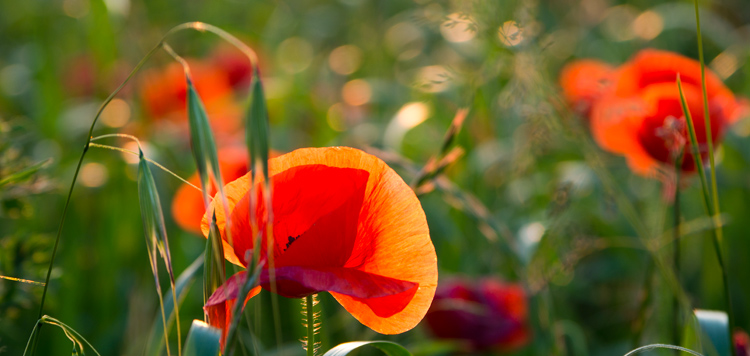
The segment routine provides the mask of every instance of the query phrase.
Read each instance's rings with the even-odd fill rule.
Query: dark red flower
[[[733,333],[734,346],[736,350],[736,356],[750,356],[750,337],[744,330],[738,330]]]
[[[250,292],[250,298],[263,289],[270,289],[269,256],[273,255],[277,292],[282,296],[299,298],[326,290],[358,320],[375,331],[386,334],[402,333],[416,326],[426,313],[434,294],[437,282],[437,261],[423,210],[414,192],[397,174],[380,159],[351,147],[301,149],[269,160],[269,172],[272,188],[273,237],[271,250],[267,249],[268,241],[264,233],[259,258],[264,263],[259,286]],[[225,185],[231,220],[231,245],[226,230],[227,217],[221,204],[211,204],[209,212],[215,211],[218,225],[224,244],[225,257],[233,263],[246,267],[254,247],[251,218],[263,232],[267,222],[258,184],[253,191],[260,204],[254,217],[250,216],[250,174]],[[232,305],[237,297],[238,284],[245,278],[241,271],[215,292],[205,306],[211,324],[225,330]],[[208,222],[205,216],[202,222],[203,235],[208,235]]]
[[[531,333],[527,323],[527,308],[526,293],[520,285],[503,283],[495,279],[485,278],[475,282],[460,278],[440,282],[431,306],[425,318],[426,324],[436,337],[461,341],[468,352],[495,349],[507,351],[524,346],[530,339]]]
[[[629,61],[614,70],[600,62],[587,60],[570,63],[562,72],[561,81],[565,96],[575,108],[583,107],[582,113],[588,115],[593,136],[602,148],[626,157],[630,166],[635,172],[646,175],[654,175],[660,164],[672,168],[680,151],[684,148],[681,170],[688,172],[695,171],[695,166],[676,81],[678,73],[683,84],[683,92],[694,123],[702,160],[707,158],[706,137],[700,74],[700,64],[696,61],[672,52],[649,49],[639,52]],[[718,143],[722,138],[726,128],[748,112],[747,102],[736,98],[710,70],[706,70],[706,81],[713,142]]]

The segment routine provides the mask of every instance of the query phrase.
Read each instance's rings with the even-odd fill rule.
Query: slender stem
[[[167,168],[163,166],[157,162],[146,157],[142,157],[147,161],[153,164],[162,170],[176,178],[182,182],[194,188],[199,191],[202,191],[202,189],[196,186]],[[108,149],[125,153],[128,153],[139,157],[139,153],[131,150],[126,149],[113,146],[99,144],[93,143],[88,144],[93,147]],[[213,199],[212,197],[209,198]]]
[[[722,231],[720,217],[717,210],[718,206],[712,205],[709,199],[710,194],[702,161],[698,149],[698,144],[693,121],[683,93],[680,77],[678,73],[677,80],[677,84],[680,95],[681,103],[688,127],[690,135],[693,156],[700,175],[706,213],[712,218],[713,225],[712,234],[712,240],[721,272],[724,289],[725,302],[727,309],[729,333],[728,331],[729,345],[733,345],[733,338],[732,333],[734,329],[734,323],[733,308],[731,298],[728,273],[725,265],[724,256],[721,246]],[[737,356],[736,351],[733,346],[731,349],[732,356]],[[719,200],[715,194],[714,199]],[[713,172],[715,167],[711,167]]]
[[[706,129],[706,140],[708,148],[711,178],[711,189],[713,204],[713,212],[712,216],[714,221],[715,241],[716,252],[722,269],[722,276],[725,290],[724,291],[727,309],[729,328],[728,336],[729,340],[729,345],[733,345],[733,333],[735,325],[730,290],[728,274],[724,259],[724,255],[721,244],[723,240],[723,230],[720,223],[720,208],[716,175],[714,152],[713,153],[712,131],[708,103],[705,70],[705,61],[703,52],[702,39],[698,1],[694,0],[694,4],[696,19],[696,28],[700,67],[701,69],[701,80],[704,114],[704,118]],[[736,349],[731,346],[731,355],[736,356]]]
[[[313,295],[308,295],[305,299],[306,306],[307,332],[306,346],[307,356],[315,356],[315,344],[314,337],[315,333],[314,306]]]
[[[681,169],[683,158],[682,151],[680,153],[675,161],[675,187],[673,209],[673,263],[677,282],[680,283],[680,272],[681,268],[680,253],[680,238],[681,234],[680,229],[680,183]],[[676,298],[673,301],[672,315],[673,317],[673,345],[681,345],[680,317],[679,302]]]

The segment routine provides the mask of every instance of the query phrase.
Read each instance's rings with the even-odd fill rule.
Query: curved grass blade
[[[171,263],[171,258],[163,214],[160,201],[154,180],[147,161],[144,158],[143,153],[139,148],[139,157],[138,186],[140,207],[149,257],[159,299],[163,322],[164,337],[164,341],[167,346],[167,353],[169,356],[167,321],[161,289],[158,274],[158,258],[157,253],[161,256],[163,260],[170,278],[171,287],[174,292],[175,284],[174,275]],[[176,295],[173,293],[172,297],[175,310],[175,317],[177,321],[177,331],[178,339],[181,340],[181,336],[179,324],[179,311],[176,299]],[[178,340],[178,355],[181,355],[181,347]]]
[[[703,355],[695,351],[685,348],[678,346],[666,344],[653,344],[649,345],[643,346],[633,350],[623,356],[627,356],[634,355],[641,352],[656,349],[670,349],[685,352],[683,353],[688,353],[692,355],[699,356],[703,356]]]
[[[730,332],[727,313],[720,311],[714,311],[695,309],[694,314],[702,331],[708,336],[718,356],[727,356],[731,355],[732,346],[728,341],[733,339]]]
[[[191,287],[204,263],[204,256],[201,255],[189,266],[182,273],[176,280],[174,292],[176,292],[178,304],[181,304]],[[153,322],[145,354],[147,356],[156,356],[161,355],[165,344],[164,340],[163,331],[164,325],[163,321],[160,317],[156,317]],[[168,333],[171,328],[171,326],[175,319],[175,311],[173,299],[168,296],[164,303],[165,314],[168,315],[166,328]]]
[[[349,342],[341,344],[331,349],[322,356],[344,356],[357,349],[364,346],[370,346],[378,348],[385,354],[389,356],[413,356],[410,352],[402,346],[396,343],[388,341],[357,341],[353,342]]]
[[[221,331],[199,320],[194,320],[188,334],[185,344],[185,356],[215,356],[219,354]]]
[[[40,319],[39,319],[35,325],[31,336],[28,341],[23,355],[25,356],[33,339],[37,336],[40,327],[44,324],[48,324],[57,326],[61,328],[67,337],[73,344],[73,354],[76,355],[78,354],[85,355],[84,344],[88,346],[97,356],[101,356],[93,346],[74,329],[58,320],[47,315],[45,315]]]

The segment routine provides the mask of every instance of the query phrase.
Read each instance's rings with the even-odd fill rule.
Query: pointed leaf
[[[267,182],[268,174],[269,142],[269,133],[268,112],[261,80],[256,68],[253,74],[252,81],[252,96],[251,105],[247,115],[246,134],[247,145],[250,153],[250,160],[252,168],[262,167],[263,174]],[[252,169],[254,175],[257,169]]]
[[[221,197],[221,203],[228,212],[228,207],[223,188],[223,179],[221,174],[215,142],[204,105],[188,76],[187,81],[187,96],[188,114],[191,138],[191,146],[201,182],[204,206],[207,210],[210,197],[208,195],[211,185],[211,181],[215,182],[218,192],[217,196]],[[217,287],[224,283],[225,279],[223,273],[224,259],[221,238],[216,230],[215,216],[211,223],[211,233],[207,242],[206,253],[207,267],[204,271],[204,298],[207,299]],[[231,242],[230,224],[226,224],[227,240]],[[222,272],[216,274],[217,270]],[[213,266],[222,266],[216,268]]]
[[[140,208],[144,226],[144,230],[147,242],[149,244],[151,264],[156,275],[156,252],[158,251],[164,261],[166,267],[172,283],[174,283],[174,276],[171,263],[171,258],[168,241],[163,214],[159,197],[153,177],[147,162],[143,156],[143,151],[139,152],[140,157],[138,177],[138,187]]]
[[[402,346],[396,343],[387,341],[358,341],[354,342],[350,342],[341,344],[331,349],[322,356],[344,356],[357,349],[364,346],[372,346],[379,349],[388,356],[412,356],[412,354]]]
[[[188,334],[185,344],[185,348],[184,356],[215,356],[219,354],[221,331],[199,320],[194,320]]]

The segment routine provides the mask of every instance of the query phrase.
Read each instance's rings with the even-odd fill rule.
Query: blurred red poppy
[[[220,67],[214,64],[193,60],[188,60],[191,73],[196,90],[203,101],[213,129],[217,135],[233,135],[241,130],[242,118],[242,111],[239,105],[235,102],[228,74]],[[149,116],[158,121],[162,120],[175,123],[181,127],[188,128],[187,112],[187,88],[185,75],[182,66],[177,63],[172,63],[162,70],[154,69],[146,72],[141,83],[141,95],[145,109]]]
[[[580,112],[588,116],[592,133],[597,143],[606,150],[625,156],[631,168],[639,174],[654,175],[661,164],[673,167],[680,151],[684,148],[681,170],[691,172],[696,169],[690,149],[690,144],[676,81],[679,72],[683,86],[683,91],[694,123],[702,160],[707,158],[706,138],[699,62],[672,52],[650,49],[639,51],[630,61],[615,69],[599,61],[585,60],[571,63],[562,71],[561,84],[566,98],[574,108],[584,108]],[[719,143],[727,127],[749,112],[747,100],[738,100],[710,70],[706,70],[706,82],[713,141]]]
[[[266,236],[262,240],[260,254],[261,262],[273,254],[277,293],[283,296],[298,298],[324,291],[330,292],[335,299],[361,323],[380,333],[393,334],[404,332],[416,326],[426,313],[434,294],[437,282],[437,261],[423,210],[414,192],[397,174],[380,159],[351,147],[301,149],[269,160],[269,171],[273,192],[273,250],[268,252]],[[250,178],[249,173],[225,186],[230,211],[232,244],[228,244],[225,228],[227,218],[220,204],[211,204],[209,211],[215,211],[219,230],[222,234],[226,259],[241,266],[247,266],[253,247],[253,237],[250,225],[249,190]],[[244,277],[243,271],[231,278],[211,296],[204,307],[212,324],[225,330],[238,288]],[[260,198],[260,189],[255,189],[259,203],[255,219],[262,232],[265,228],[265,207]],[[266,263],[260,276],[260,286],[251,291],[249,297],[256,295],[262,287],[269,290],[269,271]],[[205,216],[202,222],[203,233],[207,236],[209,226]]]
[[[740,356],[750,356],[750,337],[745,331],[741,330],[736,330],[733,335],[734,346],[736,350],[735,355]]]
[[[200,222],[205,212],[202,193],[189,185],[183,184],[177,191],[172,202],[172,214],[175,221],[182,229],[197,234],[201,233],[201,227]],[[227,147],[219,149],[218,155],[222,177],[225,181],[224,183],[230,182],[244,175],[248,172],[248,157],[247,150],[243,147]],[[187,180],[194,185],[200,188],[200,178],[197,172]],[[213,196],[216,192],[216,186],[212,182],[208,195]]]
[[[475,282],[460,278],[442,281],[437,289],[434,300],[425,318],[426,324],[437,338],[461,341],[464,351],[471,352],[493,349],[508,351],[522,347],[530,341],[531,333],[527,323],[527,308],[526,293],[519,284],[505,284],[495,279],[485,278]]]

